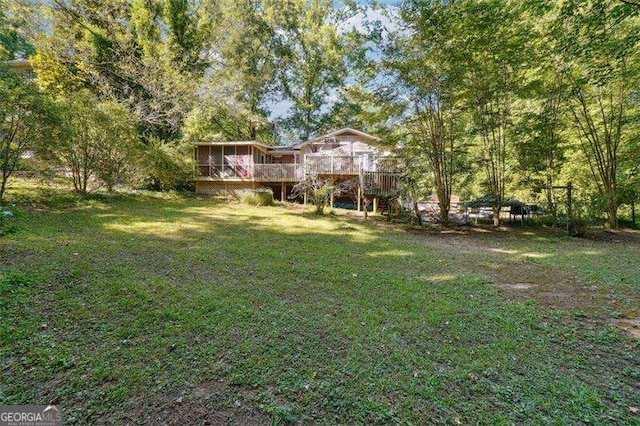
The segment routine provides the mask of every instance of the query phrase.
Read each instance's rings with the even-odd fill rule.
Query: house
[[[381,176],[385,158],[390,158],[390,154],[379,149],[380,139],[364,132],[350,128],[344,128],[292,146],[268,146],[255,141],[213,142],[195,142],[194,153],[198,169],[198,175],[195,182],[196,192],[203,193],[224,193],[238,195],[248,190],[264,187],[272,188],[276,199],[286,200],[294,185],[310,175],[336,182],[352,179],[359,179],[363,189],[376,190],[372,182],[386,182],[385,188],[378,188],[378,191],[397,190],[399,182],[399,170],[385,170]],[[379,196],[385,195],[380,191]]]
[[[26,80],[31,80],[35,79],[35,74],[33,68],[31,64],[28,60],[24,59],[16,59],[14,60],[10,60],[4,62],[9,69],[23,76]]]

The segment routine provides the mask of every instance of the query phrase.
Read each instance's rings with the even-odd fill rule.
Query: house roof
[[[272,147],[266,145],[256,141],[199,141],[189,142],[193,145],[203,145],[207,146],[211,145],[224,146],[229,145],[252,146],[258,146],[267,149],[271,149]]]
[[[369,134],[349,127],[347,127],[325,134],[301,143],[295,146],[298,147],[311,143],[321,142],[326,139],[346,134],[350,134],[355,135],[373,142],[378,142],[382,139]]]
[[[260,147],[267,150],[272,153],[277,154],[296,154],[304,145],[322,142],[327,139],[342,135],[349,134],[354,135],[366,140],[373,142],[378,142],[382,139],[369,134],[349,127],[347,127],[322,135],[310,140],[289,146],[270,146],[254,141],[217,141],[203,142],[205,141],[190,142],[194,145],[217,145],[221,146],[228,145],[252,145]]]
[[[32,68],[31,62],[26,59],[16,59],[14,60],[10,60],[3,62],[8,66],[14,68]]]
[[[269,150],[269,154],[288,155],[295,154],[299,152],[299,149],[295,149],[291,147],[285,146],[281,147],[270,147]]]
[[[198,141],[190,143],[193,145],[198,146],[255,146],[265,151],[270,154],[281,155],[291,155],[299,152],[299,149],[296,149],[290,146],[272,146],[266,145],[256,141],[211,141],[207,142]]]
[[[376,148],[368,144],[358,141],[345,145],[341,145],[335,148],[331,149],[318,151],[314,153],[306,154],[313,156],[336,155],[348,155],[354,155],[354,153],[362,154],[368,152],[370,153],[378,150]]]

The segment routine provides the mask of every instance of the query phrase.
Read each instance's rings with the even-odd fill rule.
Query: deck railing
[[[276,182],[291,182],[303,180],[304,175],[302,166],[297,164],[252,164],[253,171],[252,176],[255,181]]]
[[[198,165],[201,176],[220,180],[231,179],[261,182],[297,182],[303,180],[305,176],[319,176],[323,175],[344,176],[360,176],[361,182],[364,188],[372,188],[386,192],[388,188],[394,188],[398,187],[401,166],[396,158],[381,158],[375,159],[357,155],[351,156],[310,156],[305,157],[304,165],[298,164],[268,164],[240,163],[223,165],[202,163]]]
[[[362,162],[362,156],[307,156],[305,159],[305,170],[307,174],[314,175],[358,175]]]
[[[293,164],[258,164],[236,165],[228,165],[224,166],[203,164],[199,166],[201,176],[215,178],[223,180],[226,179],[235,179],[252,181],[271,182],[291,182],[303,180],[304,174],[303,169],[301,165]]]

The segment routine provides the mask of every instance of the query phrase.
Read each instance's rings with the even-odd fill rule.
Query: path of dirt
[[[618,299],[598,287],[597,283],[587,283],[573,270],[563,267],[526,261],[528,253],[513,250],[513,242],[522,237],[519,233],[532,233],[545,237],[560,237],[563,231],[554,229],[537,229],[533,230],[504,228],[496,230],[489,228],[472,228],[461,230],[433,230],[425,232],[421,230],[410,230],[406,231],[412,240],[430,248],[454,255],[465,272],[484,275],[508,297],[518,300],[534,300],[543,305],[562,310],[574,310],[602,316],[604,312],[620,311]],[[594,242],[600,244],[621,243],[640,247],[640,231],[608,231],[592,235],[586,239],[576,239],[573,244],[586,250],[593,249]],[[615,325],[633,337],[640,338],[640,319],[626,318],[624,319],[609,319],[608,322]],[[531,253],[531,258],[545,254]]]
[[[526,237],[567,238],[564,229],[549,228],[506,227],[496,228],[486,226],[452,229],[426,228],[408,228],[406,224],[396,224],[382,220],[375,216],[365,221],[362,214],[345,214],[346,218],[360,223],[406,233],[411,240],[423,245],[455,256],[464,272],[483,275],[509,298],[520,300],[533,300],[545,306],[564,311],[571,310],[579,311],[602,317],[607,312],[620,312],[619,302],[615,297],[603,290],[595,283],[585,283],[576,271],[564,267],[527,261],[528,258],[543,257],[553,254],[535,253],[526,253],[512,249],[513,243]],[[611,231],[607,230],[597,230],[589,233],[586,238],[577,238],[571,243],[585,251],[593,250],[594,244],[621,244],[627,247],[640,247],[640,230]],[[620,319],[608,318],[607,322],[615,325],[632,336],[640,338],[640,319],[630,318]],[[295,213],[302,214],[304,210],[297,209]]]

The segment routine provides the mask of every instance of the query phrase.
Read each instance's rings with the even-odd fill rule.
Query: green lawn
[[[403,229],[374,220],[365,222],[342,215],[319,217],[301,212],[301,206],[256,208],[215,199],[153,194],[94,196],[81,200],[63,190],[40,188],[22,182],[6,196],[24,210],[16,220],[18,232],[0,237],[0,404],[59,403],[67,423],[263,423],[276,422],[451,424],[573,423],[640,423],[640,343],[610,320],[640,317],[640,236],[632,233],[607,234],[591,240],[575,240],[553,231],[519,229],[497,232],[438,233]]]

